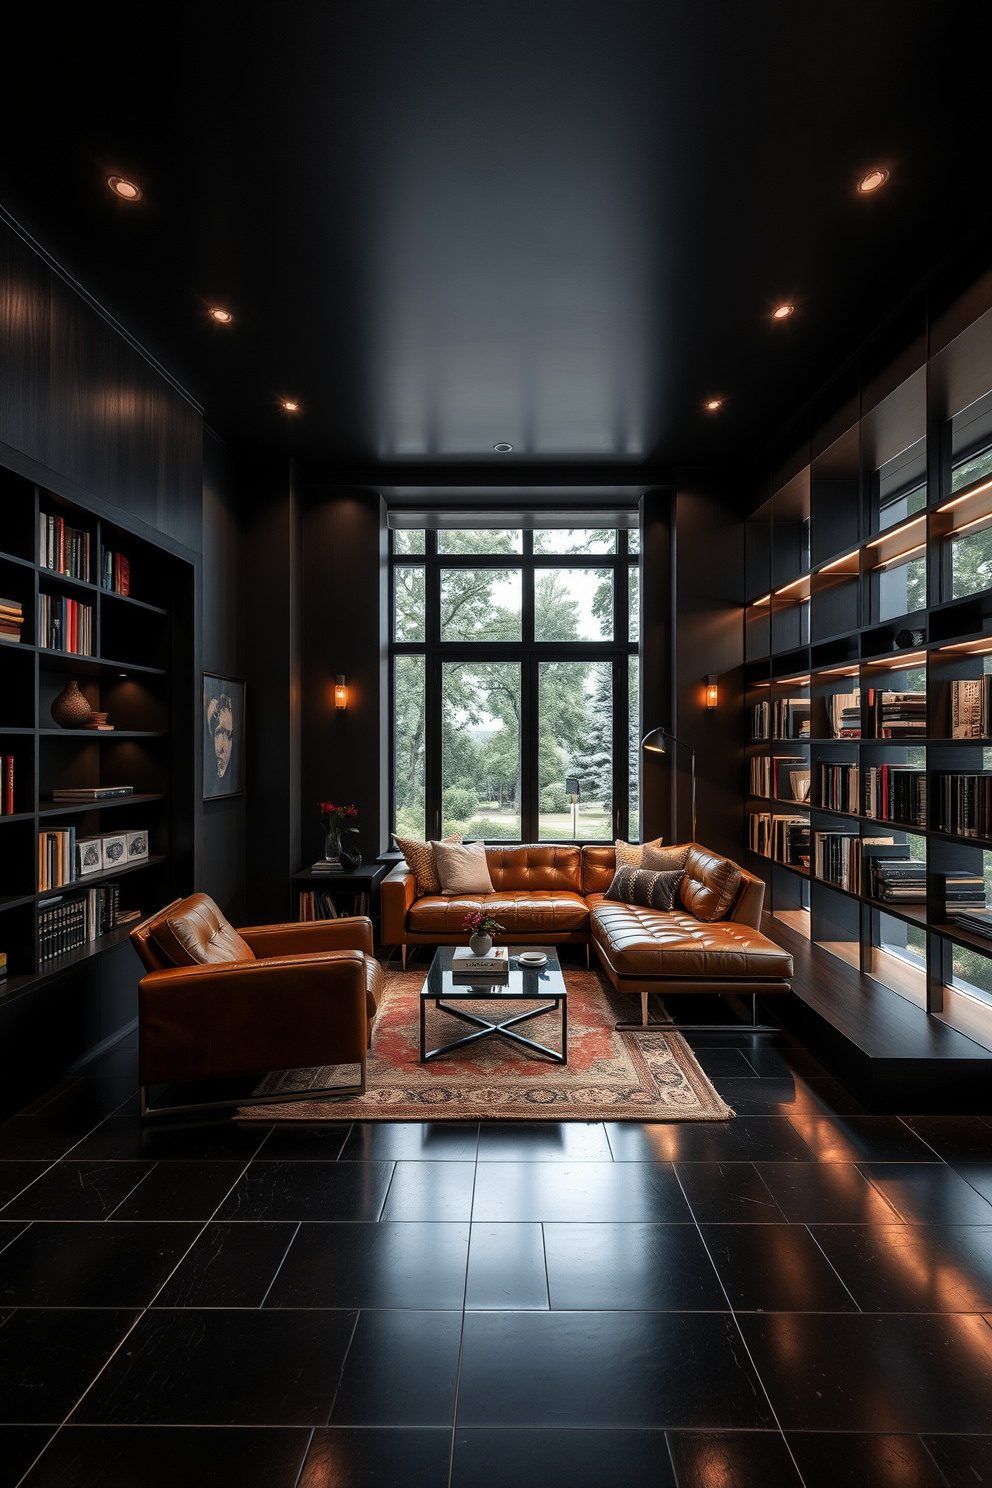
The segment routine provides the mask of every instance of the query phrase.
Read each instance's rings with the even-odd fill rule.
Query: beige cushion
[[[414,873],[416,890],[418,897],[428,894],[438,894],[441,889],[436,867],[432,842],[413,839],[404,839],[394,835],[394,840],[401,851],[407,864]],[[447,837],[443,840],[448,843],[461,843],[463,834],[457,833]]]
[[[431,842],[442,894],[475,893],[493,893],[493,886],[487,863],[485,844],[481,841],[470,844],[440,842]]]
[[[642,867],[642,857],[646,848],[660,848],[664,839],[660,837],[651,842],[644,844],[629,843],[620,839],[615,840],[616,868],[627,867],[638,868]]]

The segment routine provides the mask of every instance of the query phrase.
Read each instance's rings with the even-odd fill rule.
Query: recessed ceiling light
[[[299,411],[299,405],[297,401],[293,400],[284,400],[280,403],[283,410],[289,412],[294,413]]]
[[[217,322],[223,324],[230,324],[233,320],[233,315],[228,311],[218,307],[209,309],[210,316]]]
[[[723,400],[721,399],[710,399],[705,402],[704,406],[707,411],[714,412],[721,408]]]
[[[886,183],[889,177],[889,171],[879,166],[868,171],[858,182],[858,192],[864,194],[873,193]]]
[[[120,198],[127,201],[135,201],[141,198],[142,194],[141,189],[133,182],[120,176],[112,175],[107,177],[107,183],[111,190]]]
[[[504,442],[501,442],[494,445],[494,451],[502,453],[511,452],[513,448],[512,444]]]
[[[794,308],[793,304],[786,303],[780,305],[773,310],[772,314],[772,318],[778,321],[785,320],[793,314]]]

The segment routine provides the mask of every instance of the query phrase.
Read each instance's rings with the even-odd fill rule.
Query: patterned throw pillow
[[[417,897],[441,893],[441,886],[436,867],[433,848],[430,842],[416,839],[404,839],[393,834],[393,839],[403,855],[408,866],[414,873]],[[451,843],[461,843],[463,839],[462,833],[455,833],[442,840]]]
[[[684,868],[692,845],[691,843],[679,844],[659,848],[653,843],[644,844],[640,868],[667,871]]]
[[[622,902],[662,911],[672,911],[675,895],[683,876],[682,870],[657,871],[626,866],[618,869],[605,897]]]
[[[647,848],[657,849],[662,846],[663,838],[659,837],[650,843],[642,844],[629,843],[618,838],[615,842],[616,864],[617,868],[626,866],[637,868],[642,867],[642,855]]]

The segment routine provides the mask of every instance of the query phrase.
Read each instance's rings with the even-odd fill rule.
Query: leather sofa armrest
[[[746,924],[757,930],[761,929],[761,919],[765,889],[765,884],[762,879],[742,870],[742,882],[727,918],[736,922]]]
[[[397,945],[405,943],[408,911],[417,898],[415,875],[405,862],[396,865],[380,883],[380,895],[382,926],[382,940],[384,945]]]
[[[309,955],[169,968],[147,974],[139,982],[139,1072],[141,1084],[188,1080],[260,1070],[308,1067],[318,1063],[349,1063],[364,1060],[368,1037],[365,953],[353,949]]]
[[[374,954],[373,929],[371,920],[364,916],[350,916],[332,920],[256,926],[239,929],[239,933],[258,959],[312,954],[340,950],[360,951],[370,956]]]

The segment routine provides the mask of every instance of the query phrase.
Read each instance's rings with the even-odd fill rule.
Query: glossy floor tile
[[[952,1223],[986,1225],[992,1222],[992,1204],[986,1200],[963,1178],[947,1166],[928,1164],[861,1164],[861,1170],[883,1196],[902,1220],[908,1223]]]
[[[616,1162],[655,1160],[659,1159],[681,1162],[784,1161],[811,1162],[816,1158],[787,1117],[777,1115],[741,1116],[726,1122],[696,1122],[648,1127],[627,1123],[607,1123],[606,1128]]]
[[[465,1318],[457,1426],[613,1428],[653,1427],[713,1429],[751,1429],[775,1425],[763,1391],[742,1348],[734,1318],[728,1313],[562,1312],[468,1313]],[[705,1369],[687,1368],[687,1359],[705,1359]]]
[[[830,1225],[812,1227],[812,1235],[863,1311],[878,1312],[962,1313],[992,1310],[992,1226],[931,1224],[925,1227],[901,1224],[876,1226]]]
[[[728,1304],[702,1238],[695,1224],[632,1223],[628,1224],[546,1224],[543,1229],[551,1307],[555,1310],[638,1311],[725,1311]]]
[[[413,1488],[448,1488],[451,1433],[449,1428],[360,1428],[332,1427],[319,1429],[314,1432],[297,1488],[351,1488],[351,1484],[371,1488],[389,1488],[409,1484]]]
[[[730,1304],[735,1311],[756,1312],[810,1312],[857,1311],[857,1303],[806,1227],[784,1223],[764,1225],[704,1225],[701,1234]]]
[[[799,1223],[896,1223],[899,1217],[893,1207],[857,1166],[849,1163],[823,1164],[761,1163],[756,1169],[788,1221]]]
[[[531,1123],[501,1122],[497,1123],[481,1123],[478,1155],[479,1161],[611,1162],[612,1154],[603,1123],[539,1122]]]
[[[51,1439],[56,1428],[49,1426],[0,1426],[0,1488],[16,1488],[29,1468]]]
[[[761,1223],[781,1221],[785,1217],[766,1183],[752,1163],[679,1163],[675,1170],[695,1220],[701,1223]]]
[[[0,1422],[26,1424],[48,1422],[57,1426],[66,1418],[132,1328],[139,1314],[134,1310],[101,1308],[97,1309],[44,1307],[40,1309],[18,1308],[0,1325]]]
[[[471,1217],[476,1168],[474,1162],[441,1162],[400,1160],[396,1162],[381,1216],[384,1221],[469,1221]]]
[[[788,1433],[787,1441],[802,1474],[805,1488],[948,1488],[948,1482],[931,1453],[920,1438],[912,1435],[868,1435],[849,1433]],[[980,1480],[972,1480],[975,1488],[979,1488]]]
[[[0,1305],[21,1307],[146,1307],[195,1241],[199,1228],[188,1224],[69,1223],[32,1223],[0,1255]]]
[[[478,1149],[479,1127],[477,1122],[391,1123],[355,1123],[348,1132],[340,1156],[353,1160],[459,1161],[475,1162]]]
[[[299,1226],[291,1222],[214,1222],[203,1227],[194,1244],[154,1300],[154,1307],[257,1308],[264,1302]]]
[[[468,1223],[385,1221],[381,1223],[304,1223],[295,1235],[264,1303],[267,1307],[304,1308],[400,1308],[424,1310],[460,1310],[463,1306],[469,1243]]]
[[[751,1488],[804,1488],[789,1447],[779,1432],[762,1431],[745,1433],[668,1433],[667,1438],[672,1461],[680,1488]]]
[[[136,1488],[174,1488],[179,1482],[203,1488],[220,1488],[224,1484],[237,1484],[239,1488],[296,1488],[301,1466],[311,1439],[306,1428],[159,1427],[153,1426],[66,1426],[56,1434],[24,1482],[24,1488]]]
[[[393,1173],[393,1164],[387,1162],[361,1163],[288,1161],[282,1162],[261,1160],[251,1164],[215,1214],[217,1219],[251,1221],[275,1220],[378,1220]]]
[[[245,1171],[244,1161],[159,1161],[113,1212],[113,1220],[208,1220]]]
[[[673,1473],[665,1433],[658,1431],[567,1430],[548,1428],[518,1430],[475,1428],[458,1430],[455,1434],[451,1488],[547,1488],[558,1483],[573,1488],[598,1488],[621,1479],[625,1488],[679,1488]]]
[[[148,1174],[148,1166],[140,1163],[75,1161],[67,1159],[47,1167],[40,1165],[28,1186],[23,1186],[0,1212],[0,1219],[21,1218],[32,1220],[98,1220],[108,1218]],[[23,1167],[19,1164],[6,1164],[0,1166]]]
[[[605,1163],[478,1163],[472,1216],[475,1221],[557,1222],[572,1223],[612,1222],[687,1221],[692,1217],[672,1166],[645,1163],[636,1165]]]
[[[550,1305],[546,1270],[544,1228],[538,1223],[490,1223],[478,1222],[472,1225],[465,1304],[471,1310],[547,1310]]]
[[[370,1426],[451,1426],[454,1412],[462,1313],[458,1312],[383,1311],[363,1311],[359,1316],[330,1414],[331,1425]],[[286,1318],[300,1317],[287,1312]]]

